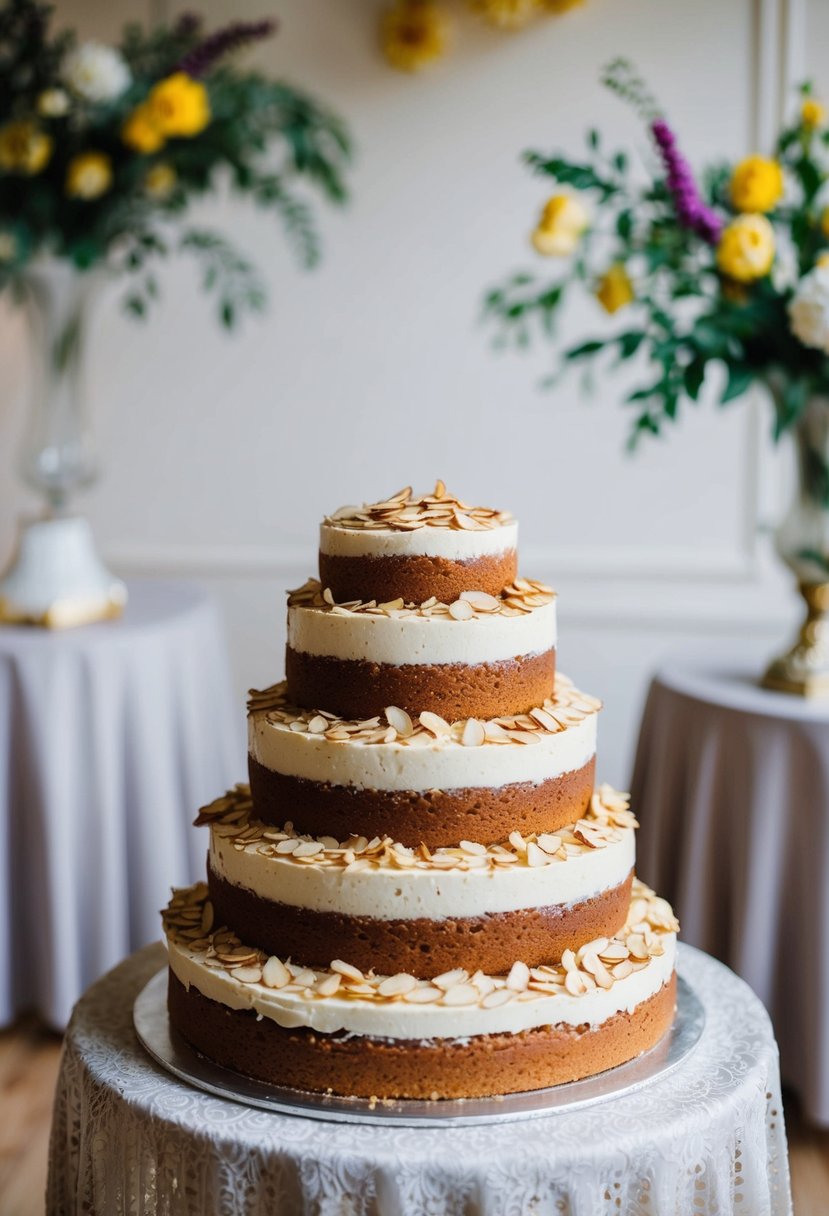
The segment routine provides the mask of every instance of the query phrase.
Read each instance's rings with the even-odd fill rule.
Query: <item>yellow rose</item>
[[[819,267],[825,267],[829,266],[829,252],[824,252],[818,256],[816,260],[815,265]]]
[[[725,275],[739,282],[747,283],[763,277],[770,271],[775,255],[775,239],[772,225],[765,216],[757,214],[745,214],[732,221],[723,231],[716,254],[718,266]]]
[[[204,85],[183,72],[178,72],[157,83],[151,90],[146,103],[149,117],[163,137],[191,137],[200,133],[210,123],[211,113],[207,91]]]
[[[383,15],[380,28],[380,37],[383,54],[390,65],[400,71],[416,72],[444,55],[448,47],[450,30],[445,14],[439,6],[431,0],[398,0]]]
[[[813,130],[823,125],[826,115],[825,107],[819,102],[812,98],[805,98],[801,107],[801,120],[803,125],[809,129]]]
[[[69,197],[87,201],[95,200],[108,190],[112,181],[112,171],[110,158],[103,153],[91,151],[77,155],[68,164],[65,189]]]
[[[608,313],[612,315],[620,309],[630,304],[635,298],[632,282],[623,263],[614,263],[606,272],[599,281],[595,294],[597,299]]]
[[[176,184],[177,178],[175,170],[172,165],[161,162],[152,167],[147,174],[144,183],[145,189],[148,195],[157,200],[161,201],[170,196]]]
[[[154,120],[153,116],[146,102],[138,106],[128,117],[122,127],[121,132],[122,141],[129,147],[142,154],[150,154],[159,150],[165,143],[164,137]]]
[[[531,237],[532,243],[537,252],[545,256],[566,256],[574,252],[584,231],[588,225],[588,213],[579,200],[567,194],[559,194],[551,197],[546,203],[538,224]]]
[[[0,168],[7,172],[33,176],[41,172],[49,162],[53,149],[53,140],[30,121],[19,120],[5,124],[0,130]]]
[[[732,203],[737,210],[743,212],[764,213],[772,210],[782,195],[784,186],[782,170],[778,162],[755,155],[749,157],[738,163],[733,172],[730,189]]]

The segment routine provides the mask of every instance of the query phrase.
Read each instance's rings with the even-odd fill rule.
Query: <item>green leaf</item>
[[[633,356],[639,348],[647,335],[645,331],[639,330],[637,331],[628,331],[620,335],[617,340],[619,344],[621,360],[625,360]]]
[[[572,361],[591,357],[600,351],[605,347],[606,342],[602,340],[589,340],[567,350],[564,356],[567,360]]]
[[[703,357],[697,356],[686,366],[683,372],[683,384],[685,391],[691,400],[697,402],[704,379],[706,367],[706,361]]]
[[[720,398],[720,404],[723,405],[743,395],[753,383],[755,379],[755,374],[752,368],[743,364],[730,364],[728,368],[728,377],[726,385]]]

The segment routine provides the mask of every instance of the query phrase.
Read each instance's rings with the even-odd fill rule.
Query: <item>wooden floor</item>
[[[53,1092],[59,1064],[60,1038],[30,1021],[23,1021],[10,1031],[0,1032],[0,1216],[43,1216],[49,1128]],[[800,1118],[795,1100],[791,1099],[785,1103],[793,1186],[795,1216],[826,1216],[829,1211],[829,1132],[818,1131],[805,1126]]]

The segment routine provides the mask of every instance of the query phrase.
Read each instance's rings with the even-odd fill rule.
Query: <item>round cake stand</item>
[[[135,999],[133,1018],[138,1039],[151,1056],[170,1073],[209,1094],[287,1115],[339,1122],[409,1126],[463,1126],[537,1118],[563,1111],[580,1109],[634,1091],[672,1071],[682,1063],[699,1042],[705,1025],[705,1009],[686,979],[678,978],[676,1015],[671,1028],[658,1044],[633,1060],[592,1077],[549,1088],[485,1098],[426,1100],[343,1097],[281,1087],[253,1079],[214,1063],[190,1046],[170,1024],[167,1009],[168,972],[166,966],[151,978]]]

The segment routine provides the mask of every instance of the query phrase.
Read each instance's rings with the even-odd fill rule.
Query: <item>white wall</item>
[[[508,506],[521,518],[525,572],[553,581],[561,593],[561,667],[608,702],[603,722],[603,773],[625,783],[648,674],[664,650],[700,646],[709,636],[754,644],[760,665],[794,623],[792,596],[769,557],[761,526],[780,510],[780,470],[765,441],[766,404],[690,409],[672,437],[626,457],[621,377],[600,381],[594,400],[583,400],[576,379],[551,394],[536,390],[551,355],[496,356],[476,320],[482,291],[512,268],[538,266],[525,238],[549,186],[524,172],[517,157],[526,146],[577,148],[588,124],[633,147],[646,147],[638,120],[596,83],[600,65],[620,52],[634,58],[661,98],[693,161],[768,147],[784,81],[800,76],[806,48],[820,66],[810,22],[821,6],[789,0],[588,0],[583,9],[511,37],[487,31],[464,13],[457,52],[430,73],[413,79],[389,70],[375,49],[378,3],[371,0],[296,0],[278,5],[280,35],[256,56],[261,65],[318,91],[349,117],[360,148],[349,209],[323,218],[328,250],[322,268],[308,276],[296,269],[273,220],[218,201],[206,211],[256,257],[271,284],[272,310],[231,339],[218,332],[186,266],[171,266],[164,276],[164,302],[144,327],[103,309],[94,335],[89,388],[106,474],[85,504],[110,561],[127,573],[182,573],[204,578],[225,608],[240,693],[279,674],[284,589],[313,570],[316,520],[337,504],[443,478],[462,496]],[[4,312],[0,326],[0,559],[9,549],[22,491],[11,475],[25,408],[24,338],[18,321]],[[110,36],[138,7],[125,1],[58,3],[59,18],[79,22],[85,35]],[[215,0],[202,7],[213,22],[263,13],[262,0]],[[599,307],[586,302],[570,333],[604,326]]]

